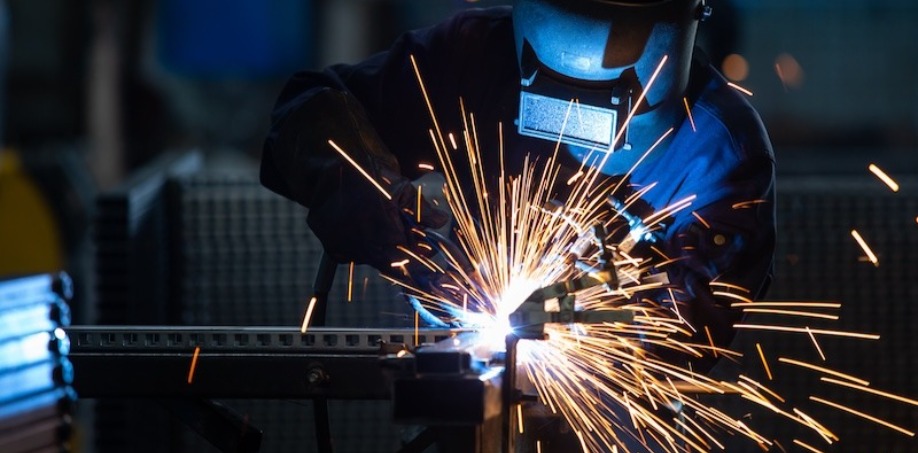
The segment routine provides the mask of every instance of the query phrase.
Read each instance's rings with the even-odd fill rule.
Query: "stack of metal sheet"
[[[0,451],[7,453],[30,452],[58,452],[67,450],[70,431],[70,414],[75,395],[72,389],[73,369],[68,359],[69,342],[63,328],[70,324],[70,311],[66,301],[72,297],[72,288],[66,275],[39,275],[0,281]]]

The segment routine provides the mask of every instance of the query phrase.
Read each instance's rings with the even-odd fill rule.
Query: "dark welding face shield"
[[[598,150],[629,149],[628,130],[623,130],[626,119],[663,59],[668,59],[636,111],[638,116],[680,99],[686,89],[697,24],[711,12],[702,0],[517,0],[514,5],[513,18],[517,54],[521,75],[521,93],[518,128],[520,134]]]

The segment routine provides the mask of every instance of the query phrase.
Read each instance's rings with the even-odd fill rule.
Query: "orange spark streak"
[[[692,211],[692,215],[702,223],[705,227],[705,228],[710,229],[710,224],[698,214],[694,211]]]
[[[750,304],[744,304],[743,311],[749,313],[759,313],[770,314],[785,315],[801,317],[808,317],[832,320],[838,320],[839,316],[835,315],[791,310],[784,310],[760,308],[748,308]],[[811,332],[807,332],[812,336]]]
[[[897,182],[895,181],[876,165],[872,163],[868,166],[868,170],[878,177],[882,181],[894,192],[898,192],[899,186]]]
[[[200,351],[200,346],[196,346],[193,355],[189,371],[187,378],[187,383],[192,384],[195,371]]]
[[[753,93],[749,90],[738,85],[732,82],[728,82],[728,86],[729,86],[749,96],[753,96]]]
[[[432,164],[424,163],[420,163],[417,165],[418,169],[432,171],[434,170],[434,166]]]
[[[756,347],[758,351],[764,368],[766,372],[767,376],[769,380],[773,380],[773,377],[771,371],[764,354],[761,345],[758,343],[756,343]]]
[[[841,308],[841,303],[813,302],[778,302],[766,301],[764,302],[754,302],[753,304],[743,303],[735,303],[731,304],[731,307],[747,307],[751,306],[760,307],[786,307],[809,308]]]
[[[815,453],[823,453],[823,451],[809,445],[797,439],[793,439],[793,443],[798,445]]]
[[[705,325],[704,328],[707,337],[710,344],[713,355],[716,359],[717,355],[717,349],[712,338],[710,331],[707,325]]]
[[[852,237],[856,240],[866,254],[871,263],[878,268],[878,259],[876,255],[872,251],[861,236],[854,228],[851,232]]]
[[[838,377],[866,386],[870,385],[868,381],[843,373],[833,370],[815,365],[800,361],[783,357],[781,357],[777,360],[780,362],[798,366],[812,370],[817,371]]]
[[[416,309],[414,316],[414,345],[417,346],[419,345],[419,313]]]
[[[788,90],[788,88],[783,71],[779,63],[775,63],[775,68],[777,75],[781,82],[784,90],[786,93]]]
[[[449,133],[448,136],[449,139],[453,150],[457,150],[458,148],[458,146],[454,136],[453,133]]]
[[[767,393],[774,398],[779,401],[783,403],[785,402],[785,399],[776,393],[772,390],[744,375],[739,376],[740,379],[749,383],[763,391]]]
[[[823,361],[826,361],[826,358],[817,340],[809,327],[806,327],[807,332],[816,349],[820,356]]]
[[[310,300],[308,305],[300,331],[301,331],[301,334],[305,334],[307,330],[309,322],[311,318],[314,307],[317,301],[317,297],[313,296]]]
[[[881,396],[916,406],[918,406],[918,401],[912,399],[886,392],[848,382],[826,377],[821,377],[820,379],[825,382],[836,384],[859,390],[865,392]]]
[[[355,161],[345,152],[336,144],[332,140],[328,140],[328,143],[352,165],[356,169],[384,195],[388,200],[392,200],[392,196],[371,176]]]
[[[810,396],[810,400],[821,403],[840,410],[848,412],[852,414],[873,422],[897,431],[914,438],[915,433],[906,429],[886,421],[856,410],[852,408],[835,403],[815,396]]]
[[[584,171],[578,171],[578,172],[568,179],[566,184],[569,185],[573,184],[579,178],[584,175]]]
[[[417,198],[416,215],[416,219],[417,223],[420,223],[422,214],[421,210],[422,208],[422,185],[418,185],[417,190]]]
[[[732,209],[737,209],[748,208],[757,204],[767,203],[769,200],[763,200],[753,200],[735,203],[732,205]]]
[[[817,334],[853,338],[873,340],[878,340],[881,336],[874,334],[865,334],[852,332],[817,329],[813,329],[812,333]],[[746,324],[735,324],[734,328],[740,329],[763,330],[783,331],[797,333],[807,333],[806,329],[802,328],[781,326]]]
[[[536,442],[537,449],[537,453],[542,453],[541,445],[541,441],[540,440]]]
[[[694,122],[690,107],[688,103],[687,98],[683,97],[683,100],[687,115],[690,121],[690,122],[693,132],[697,132],[696,126]]]
[[[518,417],[519,434],[524,434],[523,418],[522,411],[522,406],[523,405],[519,404],[515,407],[517,407],[517,419]]]
[[[390,267],[394,268],[406,266],[410,261],[409,259],[405,259],[403,260],[390,263]]]
[[[713,295],[731,298],[739,300],[744,304],[749,305],[753,303],[752,299],[748,297],[726,291],[712,291]]]
[[[349,263],[349,268],[347,294],[347,302],[352,302],[353,283],[354,271],[355,267],[355,263],[353,261]]]

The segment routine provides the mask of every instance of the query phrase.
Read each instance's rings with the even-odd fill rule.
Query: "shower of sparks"
[[[851,233],[852,236],[860,246],[866,254],[868,259],[875,267],[879,266],[877,257],[864,240],[861,236],[856,230],[852,230]]]
[[[884,171],[874,164],[871,163],[868,167],[868,170],[876,176],[890,188],[894,192],[898,192],[899,188],[899,184],[884,172]]]
[[[753,93],[749,90],[736,84],[732,82],[728,82],[727,85],[742,93],[747,95],[748,96],[753,96]]]
[[[200,351],[200,346],[196,346],[194,350],[189,371],[187,378],[187,383],[192,384],[194,376],[199,355]]]
[[[697,130],[695,124],[687,98],[683,97],[683,101],[687,115],[688,118],[690,122],[693,132],[697,132]]]
[[[317,297],[313,296],[310,300],[306,310],[300,331],[301,331],[301,334],[305,334],[308,328],[315,305],[317,301]]]
[[[716,345],[707,326],[691,326],[678,311],[683,293],[651,278],[651,271],[658,274],[681,260],[656,250],[657,257],[629,256],[625,243],[605,245],[611,250],[621,287],[597,286],[574,292],[576,311],[631,310],[635,315],[632,323],[576,324],[545,324],[546,340],[518,342],[517,353],[520,376],[532,383],[540,402],[566,420],[585,451],[626,451],[625,442],[658,443],[667,451],[709,451],[721,435],[741,435],[765,450],[778,443],[759,434],[748,417],[727,413],[699,399],[698,395],[738,394],[745,400],[772,411],[815,433],[829,444],[839,439],[830,430],[798,408],[787,409],[785,400],[765,385],[743,375],[735,382],[719,381],[694,371],[690,362],[683,366],[661,357],[676,354],[688,359],[723,356],[736,361],[742,354]],[[603,250],[594,250],[593,226],[621,227],[623,215],[605,201],[626,186],[608,180],[600,173],[611,153],[602,148],[587,156],[575,178],[561,180],[557,161],[561,136],[553,155],[531,160],[526,156],[519,174],[507,174],[504,166],[502,125],[498,123],[500,162],[497,184],[493,186],[483,168],[475,119],[459,99],[463,131],[445,133],[441,128],[413,55],[411,62],[433,125],[428,132],[445,179],[444,194],[454,221],[455,247],[441,248],[445,268],[405,247],[398,248],[409,257],[391,264],[410,277],[408,263],[414,261],[442,275],[436,288],[416,287],[408,281],[392,279],[418,300],[423,308],[446,323],[477,331],[482,340],[482,348],[499,353],[510,330],[508,316],[536,289],[586,275],[575,263],[595,268]],[[753,302],[748,289],[718,281],[710,283],[713,294],[736,300],[734,306],[748,312],[763,312],[801,319],[816,317],[835,321],[836,316],[819,313],[818,309],[838,308],[838,304],[794,302]],[[877,335],[787,325],[737,324],[734,328],[807,334],[862,339],[879,339]],[[648,231],[657,230],[667,217],[692,206],[693,195],[642,219]],[[858,378],[783,356],[777,361],[836,377],[865,388],[869,383]],[[665,62],[665,57],[625,120],[624,131]],[[629,175],[674,129],[670,129],[649,148],[625,175]],[[668,301],[641,297],[643,291],[666,289]],[[624,200],[626,210],[654,185],[651,184]],[[568,194],[562,206],[554,202],[562,184]],[[761,346],[756,344],[769,380],[773,379]],[[752,207],[766,200],[755,200],[733,205],[737,209]],[[304,334],[316,298],[312,299],[301,330]],[[683,408],[678,415],[664,410],[677,402]],[[707,341],[692,339],[701,327]],[[342,150],[329,141],[347,160],[360,169]],[[415,344],[420,314],[415,312]],[[580,106],[571,100],[567,115]],[[360,172],[381,189],[366,172]]]

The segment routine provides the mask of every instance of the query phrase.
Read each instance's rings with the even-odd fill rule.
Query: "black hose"
[[[326,317],[328,298],[335,276],[337,264],[328,253],[323,252],[314,283],[314,296],[316,300],[310,322],[310,326],[325,326]],[[317,446],[319,453],[333,453],[333,448],[329,417],[328,402],[326,398],[313,398],[313,408]]]

